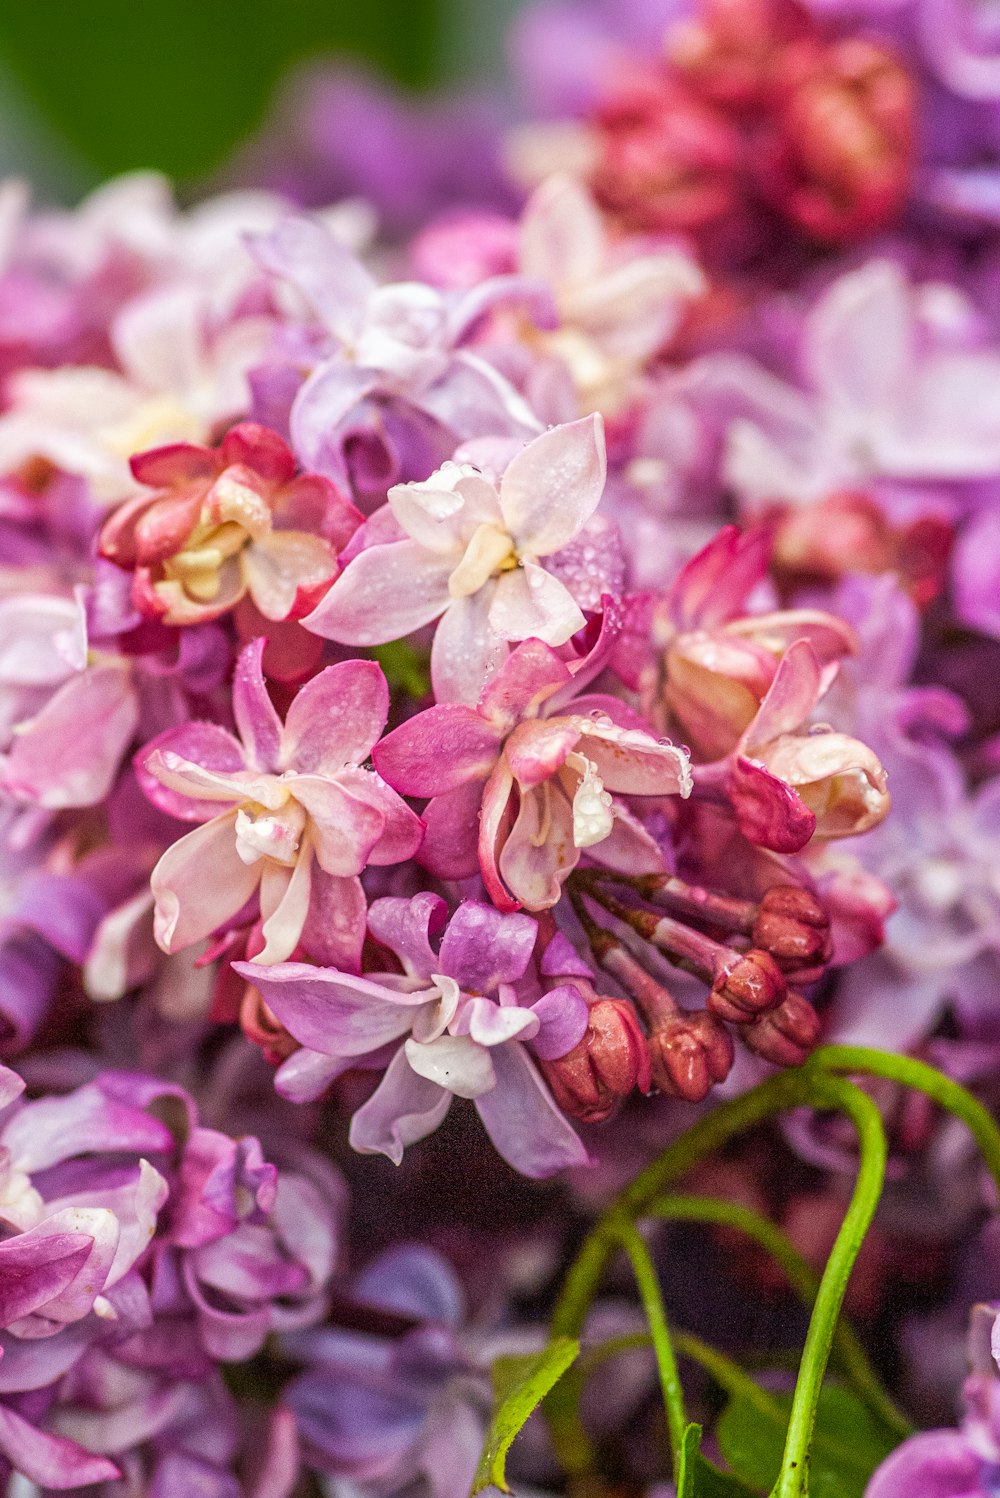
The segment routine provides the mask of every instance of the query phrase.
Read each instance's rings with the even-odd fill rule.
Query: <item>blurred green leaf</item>
[[[102,175],[140,167],[156,167],[180,179],[206,174],[259,124],[279,78],[294,61],[331,52],[347,52],[375,63],[407,85],[428,83],[437,53],[439,0],[170,0],[165,5],[135,0],[0,0],[0,55],[50,124]]]
[[[702,1427],[693,1423],[686,1426],[678,1473],[678,1498],[747,1498],[751,1491],[735,1476],[722,1472],[706,1459],[700,1451]]]
[[[899,1441],[855,1394],[838,1385],[826,1384],[821,1392],[810,1463],[809,1498],[861,1498],[872,1473]],[[785,1427],[770,1422],[748,1401],[737,1396],[729,1402],[715,1429],[719,1447],[729,1466],[757,1491],[769,1492],[778,1475],[785,1441]],[[777,1396],[786,1408],[790,1403],[789,1396]]]
[[[509,1493],[505,1472],[506,1457],[513,1440],[536,1408],[578,1356],[580,1344],[570,1337],[555,1338],[541,1353],[496,1358],[492,1366],[494,1414],[474,1481],[472,1494],[493,1486]]]
[[[418,701],[430,693],[431,689],[428,658],[426,652],[422,654],[401,639],[371,649],[370,654],[381,667],[391,689],[403,692]]]

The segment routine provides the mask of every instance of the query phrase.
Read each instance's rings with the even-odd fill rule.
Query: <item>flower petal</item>
[[[234,962],[234,970],[260,991],[269,1007],[294,1037],[311,1050],[330,1056],[362,1056],[408,1033],[416,1011],[427,1002],[426,991],[396,992],[381,985],[378,981],[297,962],[284,962],[264,967],[254,963]]]
[[[407,540],[368,548],[352,559],[313,612],[302,621],[306,628],[326,638],[354,645],[382,644],[403,637],[433,621],[449,605],[448,580],[453,569],[453,559],[432,554],[416,542]]]
[[[494,1049],[491,1055],[496,1076],[496,1087],[476,1099],[475,1106],[498,1153],[517,1171],[532,1178],[547,1178],[560,1170],[590,1164],[586,1149],[556,1105],[537,1070],[521,1044],[515,1042]]]
[[[433,1082],[419,1075],[412,1069],[404,1051],[400,1049],[391,1062],[374,1094],[352,1117],[348,1140],[354,1149],[363,1153],[384,1153],[398,1166],[406,1147],[434,1131],[444,1119],[453,1095]]]
[[[239,912],[256,890],[261,871],[259,865],[246,865],[237,855],[235,837],[235,813],[227,813],[190,832],[165,851],[153,871],[150,885],[155,899],[154,928],[157,942],[165,952],[174,952],[204,939]]]
[[[536,438],[511,460],[500,483],[500,503],[506,525],[516,540],[520,551],[543,557],[569,543],[596,509],[603,493],[606,475],[606,452],[602,417],[597,414],[553,428]]]
[[[501,582],[491,580],[471,595],[451,600],[441,617],[432,644],[430,666],[435,698],[441,704],[458,702],[473,705],[478,701],[486,684],[502,665],[508,653],[504,640],[491,623],[493,608]]]
[[[519,567],[503,574],[497,579],[494,596],[489,608],[489,625],[499,638],[509,640],[539,639],[550,645],[562,645],[582,628],[586,622],[583,614],[570,592],[561,581],[534,562],[525,559]]]
[[[532,954],[537,934],[537,922],[524,914],[503,914],[481,902],[469,900],[460,905],[451,920],[441,942],[439,971],[455,978],[463,989],[485,995],[493,993],[501,983],[514,984],[524,975]]]
[[[240,654],[234,674],[233,689],[233,713],[240,737],[247,751],[249,763],[259,770],[275,772],[279,769],[279,750],[282,733],[281,722],[268,694],[262,671],[262,658],[266,642],[262,636],[249,644]],[[199,754],[178,750],[184,757],[204,763]],[[215,767],[217,768],[238,769],[238,762]]]
[[[389,692],[382,670],[375,662],[352,660],[328,667],[314,677],[296,694],[288,711],[282,736],[280,762],[283,769],[331,775],[346,765],[357,766],[367,759],[384,728],[389,708]]]
[[[422,1043],[412,1038],[405,1041],[404,1050],[410,1065],[417,1074],[436,1083],[454,1095],[469,1098],[476,1098],[494,1086],[495,1078],[489,1050],[478,1044],[468,1036],[444,1034],[429,1042]]]
[[[454,703],[434,706],[409,719],[374,746],[372,757],[379,774],[397,791],[411,796],[435,796],[456,790],[471,781],[484,780],[493,769],[500,752],[501,732],[469,706]]]

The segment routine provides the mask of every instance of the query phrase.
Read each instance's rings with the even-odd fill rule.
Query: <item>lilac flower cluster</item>
[[[554,1280],[580,1219],[712,1104],[806,1061],[822,1039],[925,1057],[995,1105],[1000,1025],[1000,710],[1000,324],[995,317],[998,69],[985,19],[945,1],[859,6],[779,0],[703,0],[691,5],[544,5],[525,12],[513,40],[534,117],[502,134],[488,106],[473,107],[480,173],[455,156],[456,105],[415,113],[347,78],[312,81],[307,113],[246,160],[282,190],[240,189],[181,212],[150,174],[113,182],[71,212],[33,212],[19,183],[0,189],[0,1053],[19,1069],[0,1071],[0,1452],[10,1496],[84,1486],[112,1498],[289,1498],[304,1471],[338,1498],[468,1494],[505,1368],[538,1354]],[[886,1318],[894,1282],[924,1297],[895,1352],[915,1344],[949,1252],[995,1202],[932,1108],[906,1110],[889,1085],[875,1095],[891,1132],[893,1193],[853,1284],[857,1307]],[[821,1270],[839,1219],[846,1143],[828,1116],[793,1114],[782,1137],[738,1139],[703,1175],[720,1198],[779,1221],[792,1253]],[[634,1421],[653,1384],[632,1308],[612,1300],[591,1313],[592,1408],[614,1482],[635,1491],[665,1475]],[[906,1441],[871,1480],[870,1498],[990,1491],[998,1469],[993,1366],[979,1359],[963,1431]],[[718,1230],[734,1294],[770,1296],[768,1271]],[[517,1449],[526,1481],[559,1486],[554,1453],[536,1420]],[[384,155],[351,156],[352,119],[382,133]],[[949,1207],[929,1233],[932,1188]]]

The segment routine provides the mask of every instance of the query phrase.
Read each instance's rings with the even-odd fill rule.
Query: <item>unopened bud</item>
[[[714,977],[713,987],[707,1002],[708,1008],[719,1018],[740,1024],[774,1008],[782,1002],[787,992],[786,982],[775,960],[766,951],[752,949],[744,954],[732,955],[719,965]]]
[[[829,917],[821,902],[806,889],[795,885],[780,885],[768,890],[762,899],[753,927],[752,936],[754,944],[770,953],[785,972],[797,972],[822,966],[829,961],[831,950]]]
[[[731,1037],[719,1020],[705,1009],[672,1016],[664,1021],[649,1035],[648,1042],[652,1066],[652,1080],[657,1087],[691,1102],[701,1102],[714,1084],[725,1080],[733,1064],[734,1048]]]
[[[651,1084],[649,1051],[635,1012],[627,1001],[601,997],[590,1007],[586,1032],[574,1048],[563,1057],[539,1063],[557,1103],[568,1115],[588,1123],[601,1122],[610,1116],[620,1101],[637,1086],[645,1093]]]
[[[272,1065],[278,1065],[301,1047],[300,1043],[291,1035],[266,1003],[258,989],[249,985],[245,989],[240,1009],[240,1024],[245,1036],[261,1050],[266,1060]]]
[[[820,1037],[820,1020],[811,1004],[797,991],[791,990],[779,1006],[741,1026],[741,1036],[748,1048],[763,1059],[780,1066],[794,1066],[802,1064],[815,1047]]]

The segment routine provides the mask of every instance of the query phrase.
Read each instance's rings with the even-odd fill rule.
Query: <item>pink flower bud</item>
[[[648,1037],[653,1082],[656,1086],[689,1102],[700,1102],[715,1083],[725,1080],[733,1064],[734,1048],[732,1039],[722,1024],[705,1009],[669,1017],[657,1026]]]
[[[748,1048],[763,1059],[780,1066],[794,1066],[802,1064],[817,1044],[821,1028],[819,1019],[811,1004],[799,993],[793,990],[788,992],[781,1004],[741,1026],[741,1036]]]
[[[752,949],[746,953],[729,957],[719,965],[707,1003],[711,1012],[720,1018],[733,1022],[743,1022],[775,1008],[784,1001],[787,991],[786,982],[775,960],[765,951]]]
[[[831,950],[829,917],[821,902],[807,890],[798,885],[777,885],[767,891],[761,901],[752,934],[754,945],[770,953],[784,972],[799,972],[824,966],[830,960]]]
[[[568,1115],[588,1123],[600,1122],[609,1117],[619,1103],[637,1086],[645,1093],[651,1085],[650,1058],[645,1038],[633,1009],[625,1000],[600,998],[590,1007],[587,1031],[574,1048],[563,1057],[539,1063],[558,1104]]]

